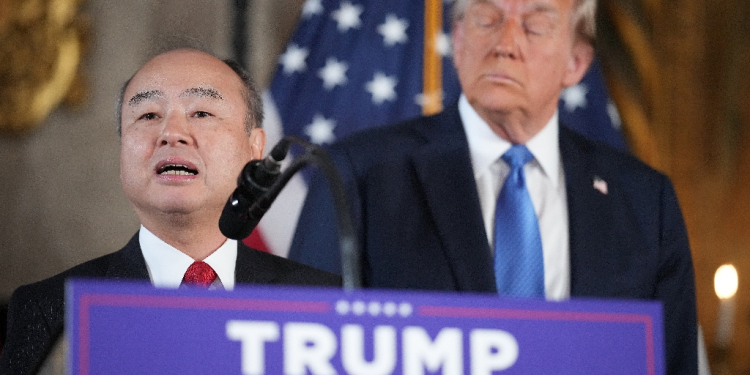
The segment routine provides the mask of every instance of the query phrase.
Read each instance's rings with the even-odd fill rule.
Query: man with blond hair
[[[570,298],[618,298],[656,300],[663,303],[667,372],[672,375],[697,373],[696,314],[693,268],[685,226],[670,180],[630,155],[583,138],[560,123],[557,110],[561,90],[579,83],[594,57],[596,1],[592,0],[457,0],[454,4],[453,32],[454,60],[462,90],[459,101],[438,114],[360,133],[334,144],[330,151],[347,185],[353,215],[363,251],[364,282],[367,287],[482,292],[497,293],[509,297],[563,300]],[[289,258],[333,272],[340,272],[331,209],[324,182],[314,178],[299,223]]]

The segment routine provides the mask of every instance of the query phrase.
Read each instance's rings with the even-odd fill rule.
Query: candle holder
[[[728,347],[719,347],[715,345],[712,345],[708,353],[709,357],[709,361],[712,375],[735,375],[731,367],[731,349]]]
[[[715,340],[709,352],[711,366],[713,375],[733,375],[731,363],[732,352],[731,349],[731,342],[736,306],[736,293],[738,289],[738,275],[735,267],[730,264],[726,264],[719,267],[715,273],[714,284],[716,294],[719,299],[719,305],[717,317],[716,334]]]

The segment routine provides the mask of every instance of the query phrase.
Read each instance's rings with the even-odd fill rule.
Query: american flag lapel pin
[[[600,177],[598,176],[594,176],[593,179],[593,188],[598,191],[602,194],[607,195],[608,193],[608,187],[607,182]]]

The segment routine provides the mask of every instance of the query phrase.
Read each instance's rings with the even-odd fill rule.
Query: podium
[[[505,299],[494,295],[371,290],[345,291],[336,289],[259,286],[239,286],[233,291],[191,289],[159,289],[140,283],[73,280],[67,285],[66,338],[69,344],[68,373],[77,375],[100,374],[368,374],[627,374],[664,375],[663,333],[661,306],[658,302],[586,300],[559,302]]]

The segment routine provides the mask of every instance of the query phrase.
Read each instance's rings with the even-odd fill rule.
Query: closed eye
[[[524,20],[524,27],[526,32],[533,35],[541,36],[545,36],[550,34],[554,31],[556,27],[555,18],[549,14],[545,12],[542,12],[531,15]]]

